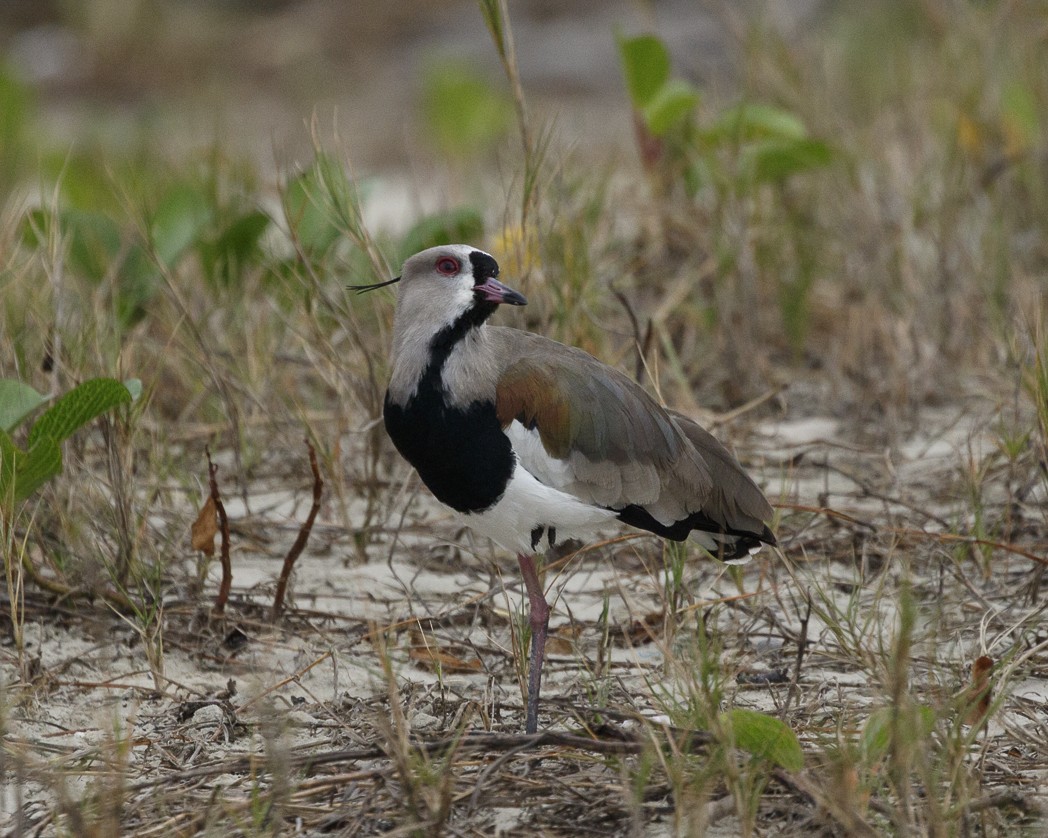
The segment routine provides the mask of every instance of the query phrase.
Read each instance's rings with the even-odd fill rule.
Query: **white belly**
[[[470,513],[462,516],[465,523],[476,532],[491,539],[504,548],[519,553],[534,553],[532,532],[537,528],[555,528],[557,541],[591,534],[593,530],[615,518],[615,511],[588,504],[571,495],[543,484],[518,464],[503,495],[494,506],[480,513]]]

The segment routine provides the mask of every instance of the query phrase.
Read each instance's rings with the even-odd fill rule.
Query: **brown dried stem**
[[[321,477],[315,450],[307,438],[305,442],[308,450],[310,465],[313,476],[313,498],[312,505],[307,518],[300,529],[297,538],[289,550],[285,558],[278,581],[271,614],[274,619],[282,613],[288,583],[293,566],[307,544],[314,523],[320,508],[324,483]]]
[[[206,445],[205,450],[208,464],[210,496],[214,504],[219,521],[219,526],[221,537],[220,558],[222,570],[222,578],[211,613],[213,618],[218,618],[222,616],[230,593],[232,582],[232,571],[231,567],[229,525],[228,518],[221,499],[216,476],[218,468],[212,461],[209,449]]]

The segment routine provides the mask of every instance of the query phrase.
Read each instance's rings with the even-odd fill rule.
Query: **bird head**
[[[527,301],[523,295],[498,281],[499,265],[489,253],[464,244],[451,244],[430,248],[414,255],[405,261],[400,276],[384,282],[363,286],[350,286],[360,292],[399,283],[398,313],[426,320],[431,328],[449,325],[464,317],[482,323],[500,304],[525,305]]]

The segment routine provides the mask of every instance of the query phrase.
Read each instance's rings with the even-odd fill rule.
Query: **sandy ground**
[[[388,514],[393,527],[376,531],[360,563],[347,530],[322,518],[294,572],[291,607],[283,620],[271,621],[266,613],[280,563],[308,506],[308,495],[252,486],[250,516],[230,498],[235,585],[225,620],[210,621],[174,590],[165,602],[162,665],[150,671],[139,631],[130,620],[30,594],[25,637],[34,678],[7,692],[6,735],[24,774],[3,784],[2,808],[7,830],[20,810],[34,832],[49,833],[54,795],[80,800],[112,772],[123,772],[127,809],[140,811],[153,794],[205,767],[210,785],[244,797],[251,773],[229,761],[249,755],[302,754],[374,745],[397,700],[413,735],[439,737],[463,725],[470,731],[519,731],[523,717],[511,627],[522,615],[522,592],[511,558],[473,540],[410,482]],[[884,702],[884,688],[866,662],[847,652],[818,609],[807,618],[807,656],[796,670],[796,640],[809,594],[844,613],[863,612],[858,646],[886,647],[898,622],[896,588],[903,574],[911,578],[921,613],[914,652],[914,680],[933,691],[961,689],[972,660],[982,654],[1009,658],[1016,666],[987,734],[1010,789],[1021,788],[1033,810],[1044,804],[1047,727],[1041,709],[1048,695],[1043,650],[1016,662],[1039,641],[1040,607],[1001,594],[1030,577],[1029,559],[994,551],[992,576],[949,561],[934,534],[964,506],[951,496],[959,464],[992,451],[994,416],[964,408],[940,408],[920,416],[921,432],[884,451],[863,450],[839,421],[821,417],[753,426],[744,446],[755,472],[790,524],[779,528],[789,567],[769,549],[734,576],[713,562],[691,561],[685,574],[686,614],[703,610],[723,645],[723,666],[733,673],[731,703],[793,718],[802,741],[819,742],[817,730],[836,719],[859,723]],[[542,727],[567,730],[600,707],[630,730],[635,717],[663,721],[694,687],[694,623],[685,618],[668,631],[658,540],[609,531],[609,542],[574,559],[547,580],[554,608]],[[499,831],[541,827],[536,810],[495,796],[471,821]],[[656,813],[645,819],[644,834],[661,834],[673,819]],[[21,683],[12,654],[4,655],[3,681]],[[1043,483],[1023,502],[1030,510],[1046,504]],[[194,511],[187,508],[166,525],[187,530]],[[796,505],[833,509],[834,517],[796,512]],[[717,826],[731,835],[733,816],[723,813]],[[383,670],[384,657],[394,674],[395,700]],[[218,568],[213,562],[206,589],[216,589]]]

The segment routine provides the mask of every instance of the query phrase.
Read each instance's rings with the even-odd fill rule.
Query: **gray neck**
[[[439,372],[446,401],[450,406],[465,407],[476,400],[494,400],[499,363],[488,329],[481,324],[466,328],[460,336],[456,336],[449,350],[446,346],[438,350],[434,344],[449,327],[434,332],[431,324],[417,318],[409,323],[395,322],[393,346],[393,369],[388,390],[389,398],[396,404],[404,405],[414,396],[424,375],[432,364],[441,364]]]

